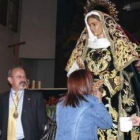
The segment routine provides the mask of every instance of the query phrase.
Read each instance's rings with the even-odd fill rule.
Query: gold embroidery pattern
[[[94,75],[98,75],[103,71],[108,68],[109,63],[111,60],[110,53],[107,49],[103,49],[99,51],[93,49],[93,50],[90,51],[87,55],[87,59],[86,59],[88,63],[88,67],[90,71],[94,73]],[[97,56],[95,59],[94,56]]]
[[[115,69],[110,72],[111,71],[107,71],[108,67],[110,66],[111,60],[112,60],[110,51],[107,49],[102,49],[96,50],[92,49],[94,50],[89,51],[86,58],[88,64],[88,68],[92,73],[93,71],[94,75],[100,75],[100,78],[104,80],[104,85],[108,88],[111,95],[111,97],[117,93],[120,89],[121,81],[122,83],[120,76],[117,75],[118,73]]]
[[[87,48],[86,46],[87,34],[87,30],[85,29],[84,28],[83,32],[82,32],[80,37],[77,42],[76,46],[71,55],[70,59],[68,61],[67,65],[65,69],[66,71],[70,71],[69,70],[74,62],[75,61],[76,61],[78,51],[82,51],[82,58],[83,56],[86,52]]]
[[[117,110],[112,106],[111,99],[107,94],[103,97],[105,98],[107,102],[105,106],[106,106],[108,110],[112,117],[113,121],[113,126],[112,128],[107,130],[101,130],[100,128],[98,132],[99,136],[99,140],[105,140],[103,139],[111,140],[115,140],[113,139],[120,140],[124,140],[124,133],[121,132],[119,126],[120,128],[118,118],[122,116],[126,116],[126,117],[131,115],[132,108],[136,105],[134,102],[134,96],[131,87],[130,81],[132,77],[133,74],[132,73],[128,73],[124,71],[122,71],[124,80],[123,83],[123,89],[121,93],[120,91],[119,102],[119,110]],[[134,140],[138,140],[139,133],[139,129],[137,128],[136,128],[132,130],[131,135],[131,139]],[[116,78],[119,79],[115,81],[119,81],[118,83],[123,80],[120,80],[121,75],[120,77],[116,76]],[[118,92],[117,94],[119,94]],[[125,96],[125,100],[124,98]]]
[[[115,68],[119,71],[122,70],[132,62],[132,61],[137,60],[138,60],[138,52],[137,54],[136,49],[139,47],[134,43],[130,42],[130,41],[123,30],[122,30],[121,26],[117,24],[115,20],[106,14],[103,15],[103,14],[99,12],[101,15],[103,19],[103,21],[105,21],[103,25],[104,27],[107,38],[109,39],[112,45],[111,44],[111,49],[113,56],[114,60],[114,64]]]
[[[123,74],[125,78],[124,83],[123,93],[124,93],[122,96],[122,103],[127,113],[128,111],[128,113],[131,112],[132,108],[133,105],[134,107],[134,94],[132,94],[132,91],[130,83],[131,83],[131,79],[133,75],[132,73],[128,73],[124,71],[123,70]]]
[[[139,139],[140,131],[139,133],[139,128],[136,127],[132,129],[131,134],[132,140],[138,140]]]
[[[108,97],[106,97],[107,102],[108,100],[108,104],[106,104],[106,106],[108,109],[108,110],[110,113],[112,117],[114,123],[115,122],[116,123],[118,120],[118,112],[115,110],[116,109],[111,106],[111,99]],[[115,124],[113,125],[115,126]],[[117,126],[116,125],[116,127],[117,127]]]
[[[106,71],[101,73],[100,75],[101,79],[104,79],[104,83],[106,87],[107,85],[108,91],[109,89],[110,95],[111,97],[115,95],[119,90],[120,92],[121,86],[121,81],[122,83],[120,76],[117,76],[118,73],[115,69],[111,71],[112,72]]]

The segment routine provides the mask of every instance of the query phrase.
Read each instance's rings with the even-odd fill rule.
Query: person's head
[[[90,11],[90,12],[86,14],[85,19],[85,23],[88,31],[89,37],[90,38],[105,38],[105,36],[103,26],[101,15],[101,12],[97,11]]]
[[[92,15],[92,12],[89,16],[88,14],[86,18],[87,22],[87,27],[88,25],[91,31],[94,35],[95,36],[98,38],[104,38],[105,36],[103,30],[102,22],[101,21],[98,15],[96,15],[93,13]]]
[[[78,106],[81,100],[87,101],[84,96],[85,95],[91,94],[92,93],[92,89],[93,81],[92,75],[90,71],[84,69],[80,69],[80,70],[75,71],[72,73],[70,75],[67,81],[68,92],[65,97],[64,100],[64,104],[62,105],[67,106],[69,106],[67,105],[74,107]]]
[[[71,74],[68,79],[67,84],[69,94],[75,94],[73,95],[83,94],[81,95],[86,94],[90,94],[92,90],[93,80],[92,75],[90,71],[84,69],[80,69],[80,70],[75,71],[72,73]]]
[[[8,71],[8,78],[7,79],[11,86],[13,90],[17,91],[25,89],[26,85],[26,76],[25,72],[23,68],[19,66],[15,66],[17,67],[14,67]]]

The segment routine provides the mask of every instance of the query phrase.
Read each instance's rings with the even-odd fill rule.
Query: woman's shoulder
[[[57,106],[63,106],[64,98],[65,97],[61,97],[57,103]]]
[[[90,95],[86,95],[84,96],[87,101],[91,103],[97,102],[98,100],[94,95],[88,94]]]

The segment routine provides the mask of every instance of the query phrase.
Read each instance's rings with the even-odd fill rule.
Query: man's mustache
[[[26,85],[26,82],[24,81],[22,81],[18,84],[24,86]]]

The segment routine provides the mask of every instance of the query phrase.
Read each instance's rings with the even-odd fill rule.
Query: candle
[[[41,89],[41,81],[38,81],[38,89]]]
[[[32,80],[32,89],[35,89],[35,80]]]

